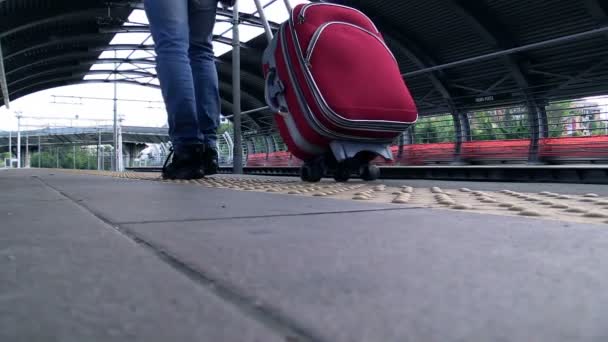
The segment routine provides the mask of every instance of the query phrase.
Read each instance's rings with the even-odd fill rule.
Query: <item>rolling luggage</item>
[[[396,60],[372,21],[360,11],[346,6],[326,3],[310,3],[297,5],[291,12],[290,19],[283,23],[265,51],[263,57],[263,68],[265,79],[265,100],[272,111],[276,112],[275,117],[280,134],[293,155],[304,161],[301,171],[301,177],[304,181],[317,182],[327,173],[331,173],[337,181],[347,181],[355,172],[366,181],[378,178],[380,170],[369,162],[380,156],[388,160],[392,159],[390,144],[411,125],[415,123],[418,117],[417,108],[402,77]]]

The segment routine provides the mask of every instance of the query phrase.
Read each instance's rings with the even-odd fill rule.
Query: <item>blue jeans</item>
[[[155,43],[157,72],[168,115],[169,133],[173,146],[200,144],[215,146],[220,113],[220,99],[218,87],[218,76],[215,64],[212,41],[218,0],[144,0],[145,10],[150,23],[151,33]]]

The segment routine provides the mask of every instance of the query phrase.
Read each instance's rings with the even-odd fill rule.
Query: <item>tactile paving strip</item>
[[[533,218],[585,223],[608,224],[608,198],[603,198],[594,193],[582,194],[560,194],[551,192],[525,193],[508,190],[496,191],[474,191],[466,188],[456,189],[443,189],[438,187],[424,188],[417,188],[407,185],[406,180],[399,186],[360,182],[338,183],[329,180],[313,184],[293,180],[270,178],[240,177],[227,175],[187,181],[179,180],[172,181],[162,180],[158,173],[117,172],[66,170],[57,170],[64,172],[92,175],[109,176],[124,179],[147,180],[172,183],[194,184],[214,188],[221,188],[245,191],[254,191],[299,196],[321,197],[377,203],[391,203],[396,205],[453,210],[512,216],[524,216]]]

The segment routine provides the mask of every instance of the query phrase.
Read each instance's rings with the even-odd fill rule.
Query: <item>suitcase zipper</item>
[[[331,6],[343,8],[357,12],[367,19],[372,26],[375,30],[376,32],[380,33],[373,21],[366,15],[361,11],[355,8],[337,4],[325,3],[310,3],[303,6],[302,9],[299,14],[298,19],[298,23],[302,24],[305,20],[306,11],[311,7],[316,6],[322,5],[323,6]]]
[[[343,5],[326,3],[310,3],[303,6],[298,16],[297,22],[301,24],[305,22],[306,14],[307,10],[314,6],[324,5],[325,6],[333,6],[343,8],[357,12],[367,19],[376,32],[380,33],[373,21],[361,11],[357,9]],[[311,65],[309,59],[304,57],[299,43],[299,39],[295,33],[295,29],[294,25],[296,21],[291,19],[292,35],[297,43],[298,42],[296,49],[301,59],[307,75],[309,79],[309,83],[312,76],[310,69]],[[343,24],[350,25],[364,31],[378,39],[385,47],[396,61],[395,56],[382,39],[372,32],[356,25],[350,23],[340,22]],[[330,119],[332,121],[338,126],[347,129],[360,129],[365,128],[351,123],[344,119],[346,122],[342,124]],[[333,114],[337,115],[328,105],[323,98],[319,98],[317,93],[313,91],[315,94],[315,98],[321,101],[320,105]],[[377,130],[376,127],[365,126],[369,129]],[[294,14],[295,8],[292,11],[291,18],[295,18]],[[387,132],[386,128],[382,129],[379,131]],[[314,86],[316,87],[314,80],[312,80]],[[388,131],[394,131],[394,129],[388,129]],[[310,49],[311,41],[307,50]],[[320,37],[320,32],[316,32]],[[315,40],[319,40],[318,36]],[[337,22],[329,22],[332,23],[339,23]],[[412,124],[411,122],[408,126]]]
[[[385,42],[381,40],[378,36],[371,32],[359,26],[350,23],[335,21],[333,22],[329,22],[323,25],[319,28],[317,30],[313,35],[309,44],[307,48],[306,55],[305,59],[308,66],[310,66],[310,60],[315,47],[320,37],[323,32],[328,26],[337,24],[342,25],[346,25],[360,30],[372,36],[383,45],[388,52],[389,52],[393,59],[397,62],[397,60],[394,55]]]
[[[303,62],[302,65],[305,70],[307,80],[312,88],[317,90],[312,92],[318,104],[325,113],[331,113],[332,115],[327,114],[324,116],[339,127],[347,129],[367,129],[382,132],[393,132],[405,130],[404,125],[408,127],[412,124],[403,123],[389,122],[374,124],[372,123],[368,124],[354,123],[349,120],[343,118],[333,110],[330,107],[319,92],[311,72],[311,67],[310,58],[314,50],[314,46],[320,38],[321,34],[326,27],[333,24],[338,24],[347,25],[355,28],[367,33],[377,39],[391,55],[397,64],[397,60],[388,47],[378,36],[365,29],[353,24],[342,22],[329,22],[318,28],[310,42],[308,47],[306,57],[300,48],[296,48],[297,53]],[[293,27],[292,28],[292,34],[299,47],[301,45]]]
[[[287,49],[285,35],[285,26],[282,26],[279,33],[282,37],[281,41],[283,57],[287,65],[287,70],[292,84],[296,93],[296,97],[301,109],[311,126],[311,128],[321,135],[331,139],[343,139],[361,141],[392,142],[393,139],[383,139],[363,137],[345,134],[341,134],[327,128],[320,122],[311,111],[305,100],[300,88],[295,81],[295,76],[291,73],[294,67],[290,57],[287,52]],[[336,124],[338,127],[347,128],[340,125]]]

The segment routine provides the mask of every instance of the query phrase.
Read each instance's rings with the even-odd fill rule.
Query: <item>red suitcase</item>
[[[264,53],[263,62],[266,85],[266,102],[276,114],[277,126],[291,153],[306,163],[302,168],[302,180],[316,182],[329,170],[337,181],[345,181],[354,173],[359,173],[364,180],[372,180],[378,178],[379,170],[368,163],[379,155],[388,160],[393,159],[389,146],[398,136],[416,122],[418,115],[416,106],[402,77],[396,60],[372,21],[360,11],[346,6],[326,3],[299,4],[293,9],[289,20],[282,24],[279,31]]]

